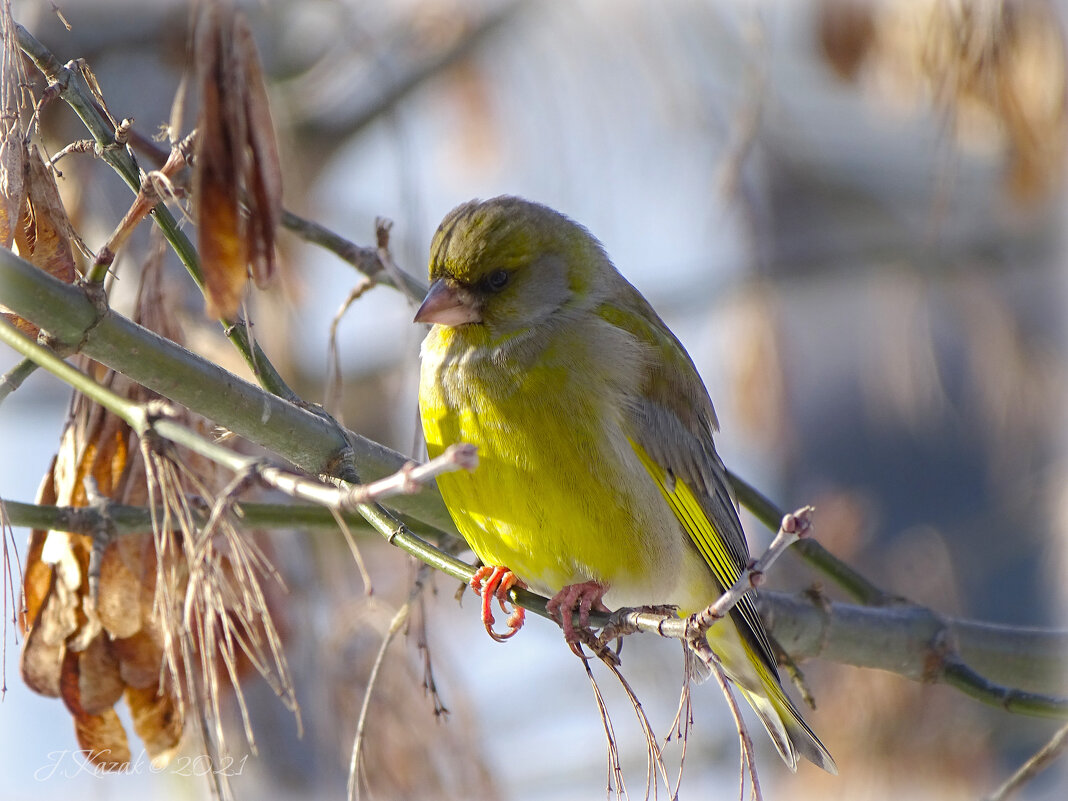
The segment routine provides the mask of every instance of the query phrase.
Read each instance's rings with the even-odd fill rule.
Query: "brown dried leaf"
[[[49,594],[38,618],[32,622],[20,653],[20,672],[24,682],[31,690],[47,697],[58,697],[60,693],[60,679],[62,666],[66,652],[66,634],[74,630],[76,623],[72,609],[69,616],[47,613],[48,605],[61,606],[54,594]],[[51,583],[55,583],[55,574],[50,572]],[[69,629],[61,623],[69,624]]]
[[[108,496],[115,494],[128,460],[130,429],[123,421],[80,395],[74,401],[70,418],[63,433],[53,472],[54,476],[56,504],[84,507],[87,503],[85,480],[87,476],[92,476],[101,494]],[[121,394],[127,395],[116,382],[114,374],[106,373],[98,381]],[[99,365],[92,364],[92,368],[101,369]]]
[[[92,715],[99,714],[111,708],[122,696],[124,684],[120,675],[119,662],[108,643],[106,634],[102,633],[90,641],[88,647],[78,655],[78,669],[79,698],[82,709],[87,713]]]
[[[156,591],[160,570],[157,565],[156,545],[154,541],[152,547],[145,550],[143,565],[140,573],[141,583],[141,593],[140,597],[141,617],[144,622],[144,628],[150,632],[154,637],[160,633],[158,628],[161,622],[156,605]],[[171,597],[182,597],[183,587],[171,587]],[[170,557],[163,557],[167,562],[173,564],[176,558],[172,553]],[[186,575],[186,571],[182,570],[181,575]],[[167,573],[172,574],[177,571],[172,570]]]
[[[245,18],[227,5],[206,4],[198,22],[196,44],[198,79],[202,101],[199,118],[194,180],[199,238],[209,314],[230,318],[237,313],[249,271],[262,289],[275,273],[275,236],[281,217],[281,169],[263,74],[255,42]]]
[[[248,194],[248,247],[253,278],[260,289],[266,286],[275,273],[275,235],[281,220],[282,178],[281,167],[261,64],[253,36],[243,15],[238,15],[235,25],[235,47],[241,60],[244,74],[246,127],[248,132],[248,142],[251,152],[246,179]]]
[[[20,672],[26,685],[35,692],[50,697],[59,696],[61,666],[66,653],[66,639],[78,629],[78,603],[69,586],[73,571],[69,565],[63,573],[56,567],[54,553],[61,543],[62,533],[35,530],[31,533],[23,584],[25,596],[25,610],[20,617],[20,624],[26,635],[20,656]],[[55,458],[38,491],[37,503],[50,505],[57,503],[55,480],[57,459]],[[46,545],[52,537],[47,560],[45,559]]]
[[[157,567],[155,535],[121,535],[104,548],[95,607],[89,603],[88,568],[92,538],[60,531],[32,533],[26,577],[28,631],[20,664],[27,684],[37,692],[61,697],[74,718],[80,745],[93,752],[92,761],[107,769],[119,767],[128,759],[129,744],[112,707],[126,691],[137,729],[154,761],[165,762],[175,750],[183,728],[178,699],[168,690],[158,691],[161,681],[169,688],[170,674],[165,658],[163,627],[181,619],[180,604],[188,571],[183,548],[177,536],[166,560],[175,564],[165,575],[171,586],[169,598],[179,600],[178,616],[169,623],[160,618],[156,597]],[[56,456],[38,494],[40,503],[79,506],[87,504],[86,478],[92,476],[100,492],[117,501],[141,504],[148,502],[144,463],[127,426],[114,416],[80,396],[76,398]],[[181,331],[160,312],[166,302],[159,282],[161,260],[156,269],[146,268],[138,301],[138,318],[181,342]],[[140,401],[150,396],[143,388],[89,361],[82,368],[119,394]],[[211,471],[191,457],[183,463],[203,480],[210,482]],[[187,634],[177,628],[168,635],[179,639]]]
[[[77,275],[72,247],[74,239],[73,230],[60,197],[52,170],[34,145],[28,147],[28,165],[26,191],[28,203],[24,206],[23,226],[16,232],[15,242],[21,255],[41,269],[64,282],[72,283]]]
[[[245,227],[240,208],[242,177],[245,171],[246,141],[243,95],[243,79],[233,46],[233,12],[215,3],[204,4],[198,26],[195,49],[202,102],[199,118],[194,177],[194,192],[196,200],[196,218],[208,313],[213,316],[231,319],[236,315],[247,278],[248,255],[245,238]]]
[[[119,491],[120,483],[127,465],[129,442],[131,431],[129,426],[118,417],[109,413],[104,413],[98,436],[91,451],[92,458],[87,472],[93,475],[102,494],[111,498]],[[120,394],[128,397],[130,393],[124,392],[113,384],[112,388]]]
[[[74,719],[75,731],[80,747],[88,752],[89,761],[101,769],[107,771],[124,769],[130,762],[130,752],[127,738],[120,720],[114,709],[108,709],[98,715],[76,714]]]
[[[85,575],[70,547],[66,548],[53,564],[53,573],[54,579],[40,614],[35,622],[35,629],[40,629],[47,641],[57,644],[62,643],[83,624],[84,616],[78,594],[80,578]],[[50,532],[44,548],[46,562],[50,558],[47,552],[55,546],[59,550],[64,549],[63,532]],[[58,542],[58,547],[52,544]]]
[[[163,654],[162,646],[146,631],[140,631],[131,636],[113,640],[112,647],[118,659],[122,678],[129,687],[138,689],[157,688],[160,676],[160,670]]]
[[[199,241],[205,285],[206,308],[208,316],[230,320],[237,316],[247,279],[247,254],[241,234],[239,213],[232,205],[228,196],[232,188],[224,182],[206,176],[200,183],[197,211]]]
[[[11,248],[25,197],[25,171],[27,158],[25,145],[20,125],[19,100],[21,89],[25,79],[21,54],[17,41],[10,3],[0,3],[0,29],[3,33],[3,39],[0,43],[0,121],[0,247]]]
[[[170,693],[160,691],[155,685],[144,689],[127,689],[126,698],[132,714],[134,729],[143,742],[146,750],[155,767],[162,767],[169,762],[177,750],[183,730],[183,720],[181,711]]]
[[[76,396],[67,425],[61,434],[60,444],[52,465],[52,495],[57,505],[85,506],[85,497],[81,471],[83,443],[91,434],[92,429],[99,421],[99,414],[96,420],[92,419],[91,412],[92,408],[88,402]]]
[[[146,547],[152,547],[151,535],[124,535],[107,547],[102,556],[99,588],[97,600],[97,613],[104,628],[115,638],[130,637],[141,629],[143,625],[141,607],[143,553]]]
[[[33,530],[30,535],[26,566],[24,570],[23,585],[25,605],[19,617],[20,630],[24,633],[31,626],[41,607],[50,589],[53,575],[52,567],[41,560],[41,552],[48,533],[42,530]]]
[[[92,542],[88,536],[65,531],[32,531],[24,581],[27,610],[22,622],[28,629],[20,660],[23,678],[30,688],[44,695],[54,696],[61,693],[63,666],[71,657],[91,648],[101,634],[101,625],[95,611],[88,607],[88,567]],[[38,493],[38,503],[80,506],[86,503],[84,477],[92,474],[103,492],[112,492],[126,463],[128,429],[100,408],[79,397],[75,402],[57,453]],[[132,608],[134,617],[140,621],[140,584],[135,579]],[[105,598],[121,593],[121,589],[111,584],[103,586]],[[98,691],[96,675],[103,663],[96,661],[89,666],[95,671],[90,686]],[[119,617],[118,610],[108,607],[112,617]],[[71,698],[80,697],[80,692],[67,691]],[[117,699],[113,688],[103,692]],[[117,676],[117,660],[113,672]]]
[[[79,681],[79,653],[69,650],[64,656],[61,666],[59,687],[61,696],[65,705],[73,715],[86,714],[81,704]]]
[[[42,560],[42,553],[48,532],[43,530],[32,530],[30,536],[23,582],[23,588],[25,600],[25,608],[19,618],[21,630],[25,633],[37,616],[51,587],[53,571],[51,566]],[[36,503],[40,505],[54,505],[56,501],[54,478],[56,459],[55,456],[39,488]]]
[[[66,646],[62,641],[58,644],[50,643],[42,630],[35,628],[27,634],[20,655],[19,668],[23,681],[30,690],[46,697],[59,697],[61,666],[66,653]]]
[[[17,129],[13,130],[0,130],[0,247],[11,248],[22,217],[26,191],[26,170],[27,162],[26,149],[21,137],[21,133]]]
[[[27,685],[44,695],[55,696],[57,687],[56,674],[61,671],[61,661],[69,655],[69,648],[76,635],[82,635],[87,642],[99,627],[88,620],[82,606],[79,590],[83,587],[88,554],[80,554],[71,542],[88,538],[51,530],[46,536],[40,552],[41,562],[50,566],[52,579],[39,611],[28,632],[20,662]]]
[[[17,178],[10,188],[23,196],[16,208],[17,217],[8,220],[15,223],[12,240],[18,253],[39,268],[67,283],[72,283],[77,275],[71,245],[74,235],[59,194],[52,171],[39,154],[36,147],[31,145],[27,150],[25,170],[25,186],[18,186]],[[20,330],[35,338],[40,330],[37,326],[10,313],[4,313],[6,317]],[[6,206],[15,199],[9,197],[2,205]],[[0,224],[0,237],[5,234]]]

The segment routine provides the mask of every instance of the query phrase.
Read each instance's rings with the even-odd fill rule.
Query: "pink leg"
[[[574,625],[573,616],[577,613],[579,621],[579,629],[587,629],[589,624],[589,615],[591,610],[610,612],[602,602],[602,598],[609,588],[605,585],[593,580],[582,583],[566,586],[552,597],[547,604],[547,611],[559,621],[571,650],[579,656],[584,657],[580,644],[582,637]]]
[[[502,611],[507,612],[508,593],[514,587],[526,588],[526,584],[504,566],[483,566],[476,571],[470,582],[471,589],[482,598],[482,620],[488,634],[497,642],[503,642],[515,635],[522,626],[525,619],[525,609],[514,605],[506,624],[508,631],[500,635],[493,630],[495,619],[492,613],[492,600],[496,598]]]

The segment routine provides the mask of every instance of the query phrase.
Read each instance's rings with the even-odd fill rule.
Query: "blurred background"
[[[393,254],[400,267],[422,277],[430,236],[448,209],[471,198],[516,193],[558,208],[588,227],[686,345],[708,385],[723,428],[718,447],[728,465],[786,507],[815,504],[819,541],[883,587],[947,614],[1023,626],[1068,626],[1068,368],[1065,176],[1066,68],[1063,3],[1036,0],[824,0],[820,1],[458,0],[261,0],[243,4],[264,61],[285,176],[285,206],[363,245],[373,245],[376,216],[393,219]],[[470,598],[458,608],[454,583],[437,576],[421,610],[446,723],[423,691],[423,652],[414,636],[394,643],[368,721],[370,798],[600,798],[606,781],[604,733],[588,680],[552,625],[537,619],[505,647],[486,638]],[[376,591],[369,598],[341,538],[295,532],[273,538],[274,556],[290,588],[282,620],[303,714],[304,737],[267,688],[251,686],[258,751],[234,786],[239,797],[341,797],[355,724],[371,662],[415,572],[404,556],[369,536],[360,541]],[[923,686],[892,675],[815,662],[803,666],[819,709],[806,716],[840,764],[837,779],[805,765],[792,777],[754,728],[765,798],[972,799],[989,793],[1056,730],[1056,722],[999,714],[943,686]],[[68,0],[59,4],[70,31],[46,3],[14,0],[13,16],[64,60],[86,58],[113,113],[149,136],[174,117],[172,100],[187,64],[188,3]],[[77,747],[61,702],[30,695],[17,676],[17,643],[8,628],[5,701],[0,707],[0,765],[7,799],[203,797],[207,783],[171,772],[100,778],[80,773],[61,751]],[[337,412],[352,430],[417,455],[416,386],[420,331],[403,296],[380,286],[357,301],[339,327],[345,398]],[[254,299],[257,338],[306,399],[323,402],[330,318],[360,277],[337,257],[281,232],[282,286]],[[56,446],[68,394],[57,382],[37,374],[0,407],[0,496],[31,500]],[[737,738],[718,690],[698,687],[681,798],[737,792]],[[79,155],[60,162],[67,210],[90,248],[102,241],[131,202],[128,191],[105,166]],[[668,734],[682,674],[678,648],[631,637],[623,663],[659,735]],[[644,741],[632,711],[609,677],[602,676],[631,794],[644,792]],[[175,303],[194,348],[241,372],[192,293]],[[54,102],[42,116],[42,136],[52,153],[86,134],[68,108]],[[150,242],[145,230],[117,260],[116,298],[131,294]],[[1063,759],[1019,795],[1028,799],[1063,799],[1068,778]],[[774,587],[803,590],[821,579],[788,557],[770,578]],[[771,534],[745,519],[754,549]],[[17,360],[0,351],[0,370]]]

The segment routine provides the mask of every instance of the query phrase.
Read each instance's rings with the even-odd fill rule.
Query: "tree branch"
[[[342,428],[325,413],[315,412],[268,393],[109,309],[101,313],[81,288],[61,282],[7,250],[0,247],[0,302],[25,319],[31,320],[62,343],[76,343],[79,351],[168,399],[277,454],[312,475],[334,474],[350,453],[363,481],[374,480],[396,472],[407,460],[403,455]],[[456,532],[438,493],[423,493],[392,498],[390,507],[442,532]]]
[[[870,606],[885,605],[904,602],[903,598],[888,593],[878,587],[850,566],[833,555],[814,539],[808,538],[794,544],[793,551],[821,573],[829,578],[853,599]],[[739,502],[771,530],[775,531],[785,514],[782,509],[741,477],[728,470],[728,476]]]
[[[301,239],[333,253],[367,277],[374,279],[376,284],[389,286],[400,291],[407,296],[421,298],[426,295],[427,287],[426,283],[401,270],[385,271],[377,248],[358,245],[316,222],[300,216],[284,208],[282,212],[281,224]]]
[[[336,533],[338,526],[337,519],[329,509],[313,504],[289,503],[263,503],[240,501],[233,504],[235,515],[232,523],[236,529],[296,529]],[[75,507],[31,504],[0,498],[4,522],[12,526],[48,530],[55,530],[90,535],[100,526],[100,510],[90,506]],[[108,518],[116,536],[152,532],[153,510],[146,507],[108,504]],[[369,524],[359,515],[353,512],[341,512],[342,519],[350,529],[368,528]],[[210,510],[206,506],[192,510],[194,523],[200,527],[208,522]],[[158,507],[155,511],[156,520],[163,518],[164,508]]]

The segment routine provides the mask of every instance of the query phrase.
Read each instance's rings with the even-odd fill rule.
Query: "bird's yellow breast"
[[[594,579],[621,589],[649,584],[649,565],[669,565],[676,557],[664,553],[663,526],[677,527],[651,479],[638,462],[622,430],[619,417],[618,376],[607,377],[573,337],[565,344],[551,342],[539,350],[535,366],[524,366],[522,358],[495,359],[493,347],[474,347],[453,329],[437,326],[424,342],[419,404],[429,453],[433,457],[454,442],[469,442],[479,448],[479,467],[473,472],[455,472],[438,477],[438,486],[460,532],[484,564],[505,565],[536,590],[552,593],[568,584]]]

